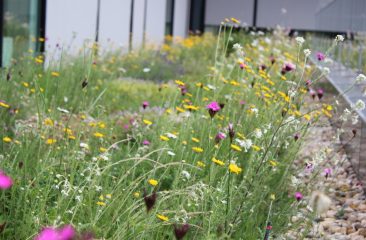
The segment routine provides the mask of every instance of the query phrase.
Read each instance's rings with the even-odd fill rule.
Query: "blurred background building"
[[[2,31],[0,42],[1,66],[7,66],[12,58],[20,56],[25,52],[53,51],[56,47],[67,48],[69,52],[79,49],[84,43],[97,41],[101,46],[106,46],[110,49],[123,47],[127,49],[141,46],[145,41],[158,43],[163,41],[165,35],[169,35],[185,37],[189,32],[202,33],[206,31],[215,32],[223,18],[234,17],[241,21],[241,27],[270,28],[280,25],[289,28],[298,30],[341,33],[366,31],[366,0],[47,0],[0,0],[0,24]]]

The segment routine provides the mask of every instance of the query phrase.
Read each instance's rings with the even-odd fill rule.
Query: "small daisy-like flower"
[[[198,161],[197,164],[198,167],[203,168],[206,166],[205,163],[201,162],[203,161]]]
[[[241,152],[242,150],[239,146],[232,144],[231,145],[231,149],[233,149],[235,151]]]
[[[154,186],[154,187],[158,185],[158,181],[154,179],[149,179],[148,182],[150,185]]]
[[[9,137],[3,137],[3,142],[8,143],[12,142],[12,139]]]
[[[53,126],[54,124],[55,123],[51,120],[53,119],[47,118],[44,120],[44,124],[48,126]]]
[[[358,84],[362,83],[366,81],[366,76],[363,74],[359,74],[356,78],[355,82]]]
[[[169,218],[167,216],[159,214],[156,214],[156,217],[162,221],[167,222],[165,221],[169,221]]]
[[[238,174],[242,172],[242,168],[241,168],[235,164],[234,163],[230,163],[229,166],[229,171],[232,173]]]
[[[152,125],[152,122],[148,120],[144,119],[143,122],[145,124],[149,126],[150,125]]]
[[[197,147],[192,147],[192,150],[197,153],[202,153],[204,151],[203,148]]]
[[[223,161],[219,160],[214,157],[212,158],[212,162],[220,166],[224,166],[225,164]]]
[[[104,136],[105,135],[99,132],[95,132],[93,135],[98,138],[103,138]]]

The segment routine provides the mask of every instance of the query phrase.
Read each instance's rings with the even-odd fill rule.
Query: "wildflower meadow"
[[[328,53],[312,52],[306,37],[289,37],[281,28],[268,33],[239,31],[233,27],[237,19],[223,21],[217,36],[209,34],[184,38],[166,37],[164,44],[158,46],[150,45],[128,52],[103,50],[95,43],[88,44],[75,56],[62,49],[58,49],[62,57],[27,54],[2,71],[0,93],[1,140],[0,145],[0,239],[63,239],[271,239],[287,239],[286,234],[292,230],[298,233],[298,240],[306,237],[315,221],[330,205],[326,190],[314,193],[312,185],[329,177],[336,168],[336,162],[326,169],[319,164],[319,159],[330,159],[336,150],[319,148],[322,157],[316,157],[311,161],[298,163],[298,153],[304,149],[304,140],[313,126],[321,119],[334,117],[337,112],[336,97],[327,102],[323,99],[329,94],[321,82],[329,70],[326,65],[319,68],[311,60],[323,62]],[[365,107],[361,101],[344,115],[344,121],[348,121],[357,110]],[[344,38],[337,35],[330,48],[337,48]],[[306,174],[308,181],[301,181],[301,174]],[[365,81],[364,76],[360,76],[359,81]],[[299,221],[292,221],[295,215]]]

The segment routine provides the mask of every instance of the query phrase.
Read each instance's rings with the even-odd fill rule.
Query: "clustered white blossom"
[[[356,111],[357,110],[361,111],[365,109],[365,102],[363,100],[359,99],[353,107]]]
[[[305,41],[306,40],[302,37],[296,37],[296,41],[301,47]]]
[[[336,42],[343,42],[344,40],[344,36],[340,35],[337,35],[335,39]]]
[[[304,51],[303,51],[305,56],[307,57],[310,56],[311,52],[311,50],[309,49],[304,49]]]
[[[235,140],[241,147],[245,149],[245,153],[246,152],[250,149],[253,144],[252,140],[250,139],[246,139],[242,140],[238,139],[235,139]]]
[[[358,84],[359,84],[366,81],[366,76],[363,74],[359,74],[356,78],[355,82]]]

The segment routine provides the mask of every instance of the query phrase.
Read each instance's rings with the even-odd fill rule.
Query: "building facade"
[[[190,32],[216,31],[219,24],[225,17],[234,17],[242,21],[242,26],[265,28],[274,27],[278,24],[289,28],[301,30],[345,32],[350,31],[366,31],[366,0],[227,0],[0,0],[0,26],[2,30],[2,36],[0,40],[1,66],[9,66],[12,58],[17,58],[27,51],[34,52],[51,52],[56,48],[67,49],[68,52],[76,52],[87,42],[97,41],[102,47],[109,49],[122,48],[127,50],[138,47],[148,42],[161,43],[167,34],[184,37]]]

